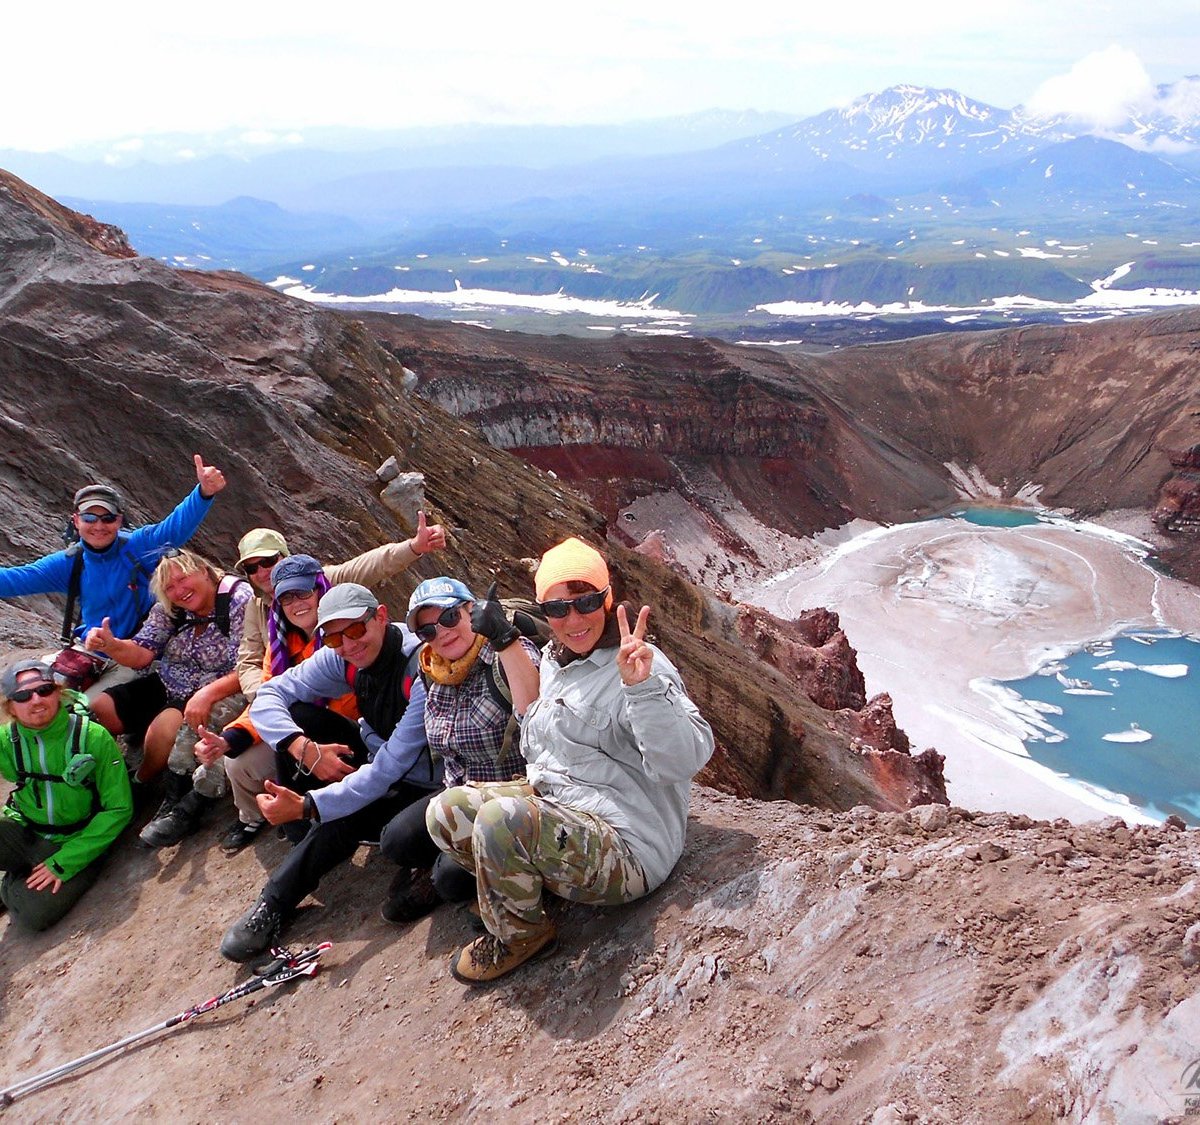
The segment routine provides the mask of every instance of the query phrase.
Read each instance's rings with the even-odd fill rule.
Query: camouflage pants
[[[616,905],[636,899],[647,893],[644,871],[613,828],[597,816],[560,805],[535,793],[526,782],[463,785],[438,794],[429,804],[425,821],[433,840],[461,866],[476,873],[481,917],[488,930],[508,945],[527,936],[543,926],[547,918],[542,904],[543,887],[565,899],[594,904]]]
[[[182,723],[169,755],[167,765],[169,770],[175,773],[192,775],[194,788],[201,796],[216,798],[225,795],[227,784],[224,759],[220,758],[210,765],[200,764],[194,754],[199,735],[186,723]],[[218,733],[246,707],[246,698],[239,693],[216,702],[212,708],[207,729]]]

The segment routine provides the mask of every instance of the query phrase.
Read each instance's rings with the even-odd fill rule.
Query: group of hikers
[[[226,484],[222,472],[195,456],[197,486],[162,522],[127,528],[124,499],[115,488],[93,483],[75,493],[68,548],[0,572],[0,596],[67,594],[62,652],[11,664],[0,677],[9,720],[0,730],[0,774],[15,786],[0,816],[0,902],[21,926],[40,931],[59,921],[97,879],[107,850],[161,785],[162,802],[138,835],[148,847],[174,846],[200,829],[210,809],[231,794],[238,818],[218,839],[223,853],[236,855],[272,824],[293,848],[221,941],[221,953],[234,962],[252,962],[275,946],[303,899],[367,840],[398,867],[380,911],[392,923],[414,922],[444,902],[465,903],[481,933],[454,956],[451,971],[466,984],[493,981],[555,946],[556,928],[546,895],[589,904],[621,904],[643,896],[663,883],[682,853],[691,781],[713,752],[713,735],[668,658],[646,638],[650,610],[617,603],[607,562],[596,548],[572,536],[545,551],[534,577],[535,600],[517,608],[498,599],[494,581],[482,599],[457,575],[420,581],[397,621],[371,588],[446,546],[446,531],[418,512],[415,535],[334,566],[292,551],[281,531],[256,527],[241,537],[230,574],[185,546]]]

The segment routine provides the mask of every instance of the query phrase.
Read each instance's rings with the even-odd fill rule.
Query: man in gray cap
[[[26,660],[13,665],[0,676],[0,687],[13,721],[0,728],[0,775],[17,786],[0,814],[0,898],[19,924],[34,931],[44,930],[66,914],[97,878],[101,857],[132,817],[130,786],[122,755],[114,739],[100,724],[89,719],[82,697],[59,686],[47,664]]]
[[[294,758],[301,772],[316,774],[331,783],[303,795],[269,781],[257,804],[271,823],[310,822],[310,831],[270,878],[255,904],[226,932],[220,952],[234,962],[247,962],[272,946],[304,897],[315,890],[322,876],[352,856],[362,839],[374,839],[400,811],[442,785],[441,763],[434,761],[426,743],[424,721],[425,690],[413,659],[420,642],[404,625],[389,624],[387,611],[367,588],[350,582],[332,587],[319,601],[317,622],[325,643],[312,657],[262,684],[251,708],[251,718],[264,741]],[[358,725],[370,759],[357,769],[347,761],[347,745],[319,743],[304,734],[289,711],[293,704],[337,697],[351,684],[362,716]]]
[[[163,521],[131,530],[125,527],[125,503],[117,489],[94,483],[78,490],[74,497],[71,524],[79,542],[27,564],[0,568],[0,598],[52,593],[72,595],[77,599],[80,622],[76,627],[70,613],[64,623],[64,642],[83,639],[92,628],[99,628],[106,620],[116,638],[131,638],[154,603],[148,580],[164,550],[184,545],[192,536],[209,511],[213,497],[226,486],[222,471],[204,463],[199,454],[194,456],[197,485]],[[91,662],[104,667],[105,680],[92,689],[94,694],[133,674],[91,653]]]

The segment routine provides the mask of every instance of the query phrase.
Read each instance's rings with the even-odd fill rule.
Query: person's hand
[[[111,651],[110,647],[116,639],[110,628],[110,618],[105,616],[100,627],[94,627],[89,630],[85,639],[84,647],[90,651],[106,653]]]
[[[207,688],[200,688],[187,701],[184,707],[183,715],[185,723],[197,732],[209,722],[213,703]]]
[[[201,455],[195,454],[194,459],[196,474],[202,496],[206,499],[210,499],[225,488],[226,482],[224,474],[214,466],[205,465]]]
[[[645,641],[646,627],[650,612],[650,606],[642,606],[632,633],[629,627],[627,615],[623,605],[617,605],[617,620],[621,638],[616,658],[619,673],[624,684],[631,687],[648,679],[653,661],[653,652]]]
[[[493,580],[483,601],[475,603],[471,612],[471,623],[473,631],[490,641],[494,650],[498,652],[505,649],[519,638],[520,632],[508,618],[500,601],[496,598],[497,582]]]
[[[419,555],[424,555],[434,551],[444,549],[446,545],[446,533],[444,527],[436,524],[428,525],[423,509],[417,512],[417,530],[415,536],[410,540],[413,551]]]
[[[62,879],[55,875],[43,862],[34,867],[31,873],[26,880],[26,887],[33,891],[39,891],[49,889],[52,894],[57,894],[63,883]]]
[[[220,735],[208,730],[205,726],[201,725],[197,729],[198,738],[194,748],[195,757],[204,765],[209,766],[226,754],[229,748],[228,742]]]
[[[303,815],[303,796],[268,779],[264,781],[265,792],[256,796],[256,802],[265,819],[274,826],[301,819]]]
[[[331,743],[318,744],[313,740],[304,738],[300,740],[299,761],[312,775],[325,782],[335,782],[354,772],[356,767],[348,760],[354,756],[348,745]]]

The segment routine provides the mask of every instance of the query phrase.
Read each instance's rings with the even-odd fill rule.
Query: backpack
[[[190,626],[197,626],[215,623],[223,636],[229,637],[231,629],[231,603],[233,594],[239,585],[247,584],[247,580],[237,575],[228,574],[222,577],[218,585],[213,614],[205,617],[198,617],[181,608],[175,608],[170,617],[173,635]]]

